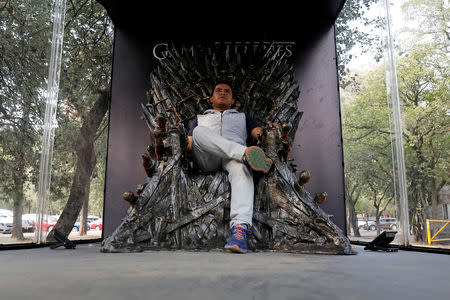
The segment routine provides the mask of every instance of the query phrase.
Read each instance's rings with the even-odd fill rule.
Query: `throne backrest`
[[[216,83],[225,82],[230,83],[236,103],[234,108],[239,111],[247,113],[254,117],[260,124],[264,124],[268,121],[286,125],[286,139],[293,139],[302,114],[297,108],[297,101],[300,94],[298,84],[294,80],[294,68],[285,56],[269,48],[259,47],[253,47],[251,52],[239,53],[232,52],[229,47],[197,45],[190,48],[173,45],[170,55],[163,59],[151,74],[150,78],[152,89],[147,93],[148,103],[142,105],[146,122],[154,136],[160,134],[161,122],[158,118],[164,120],[170,128],[179,128],[182,133],[186,134],[194,117],[207,109],[211,108],[209,100]]]

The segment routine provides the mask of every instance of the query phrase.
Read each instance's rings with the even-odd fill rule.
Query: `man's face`
[[[233,105],[235,101],[232,94],[232,90],[230,86],[226,84],[218,84],[215,88],[213,94],[210,99],[212,105],[215,110],[223,111],[231,108],[231,105]]]

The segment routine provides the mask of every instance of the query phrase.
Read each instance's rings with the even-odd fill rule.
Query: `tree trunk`
[[[80,233],[79,231],[80,236],[83,236],[87,234],[87,221],[89,202],[90,184],[88,184],[86,192],[84,198],[81,212],[80,219]],[[95,162],[93,165],[95,166]],[[95,152],[94,155],[95,157]]]
[[[380,216],[382,212],[380,211],[379,206],[374,207],[376,208],[376,223],[377,237],[380,233]]]
[[[427,214],[426,207],[428,206],[422,189],[419,193],[420,200],[422,204],[422,222],[421,226],[422,232],[422,241],[427,241],[428,239],[426,224],[426,219],[430,218],[429,217]]]
[[[436,183],[434,177],[430,182],[430,186],[429,190],[431,195],[432,215],[432,218],[436,220],[439,219],[438,212],[438,191],[436,187]]]
[[[347,236],[349,236],[351,233],[351,226],[350,223],[351,225],[350,215],[349,217],[350,213],[348,213],[346,228],[347,232]]]
[[[18,170],[15,180],[14,179],[15,185],[14,200],[13,209],[13,219],[12,238],[19,240],[23,240],[24,238],[22,226],[22,222],[23,206],[22,208],[24,194],[23,193],[23,176],[21,170]],[[20,166],[18,169],[21,169]]]
[[[89,196],[90,184],[90,179],[96,163],[96,157],[94,151],[94,142],[97,131],[108,109],[110,96],[109,95],[109,90],[101,91],[99,97],[89,112],[83,123],[79,133],[75,147],[77,155],[77,165],[72,184],[68,201],[55,227],[54,228],[66,236],[69,235],[84,203]],[[53,240],[53,231],[48,235],[48,240]]]
[[[357,218],[356,212],[353,210],[351,218],[351,225],[353,229],[354,235],[356,237],[361,237],[361,235],[359,231],[359,228]]]
[[[359,230],[359,228],[357,222],[357,216],[355,210],[355,202],[351,196],[348,196],[348,200],[349,214],[349,218],[350,224],[353,230],[354,236],[357,237],[361,237]]]
[[[25,141],[19,140],[18,142],[15,162],[16,164],[16,168],[14,174],[14,186],[15,190],[13,194],[13,219],[12,238],[19,240],[23,240],[24,238],[22,226],[22,221],[24,193],[23,188],[26,176],[25,173]],[[26,126],[22,120],[19,130],[25,130]],[[26,110],[23,111],[27,114],[29,112]],[[19,134],[19,138],[24,136]]]

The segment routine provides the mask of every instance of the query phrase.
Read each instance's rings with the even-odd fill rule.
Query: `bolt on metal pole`
[[[48,85],[43,129],[42,144],[39,179],[39,188],[37,204],[36,237],[35,235],[36,243],[45,243],[46,237],[46,233],[43,227],[47,220],[47,205],[50,194],[51,170],[54,139],[54,133],[56,126],[56,116],[58,97],[61,61],[63,45],[64,27],[66,0],[56,0],[53,13],[53,29],[51,47],[51,53],[49,67]]]
[[[385,49],[386,55],[385,60],[386,88],[388,100],[388,105],[391,109],[392,117],[394,125],[395,153],[395,168],[397,172],[394,172],[393,177],[397,176],[398,191],[400,210],[400,220],[402,231],[401,240],[401,244],[407,246],[410,244],[409,237],[409,220],[408,201],[406,175],[405,161],[403,141],[402,116],[400,99],[399,95],[397,74],[394,47],[390,6],[390,0],[384,0],[385,12]]]

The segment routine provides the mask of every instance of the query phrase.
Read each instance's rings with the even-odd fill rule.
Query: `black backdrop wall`
[[[147,179],[140,158],[150,141],[149,133],[144,121],[140,120],[141,113],[140,104],[146,102],[146,91],[150,88],[149,77],[150,73],[164,53],[165,44],[173,42],[181,42],[185,44],[206,43],[225,43],[237,51],[257,44],[274,45],[273,51],[287,52],[296,68],[296,79],[300,86],[299,110],[304,112],[293,145],[291,154],[300,170],[305,169],[311,170],[312,178],[306,189],[313,194],[324,191],[329,194],[328,201],[321,206],[327,213],[334,215],[333,220],[341,229],[345,230],[345,210],[342,145],[334,31],[333,22],[344,1],[322,1],[322,5],[302,6],[295,16],[290,12],[265,20],[263,12],[274,15],[279,11],[257,10],[246,15],[244,10],[229,17],[228,11],[205,13],[198,17],[210,16],[216,21],[223,16],[235,21],[234,26],[220,26],[188,13],[189,19],[178,18],[175,24],[180,24],[167,29],[168,21],[160,16],[150,20],[141,12],[131,17],[134,10],[129,7],[122,7],[113,1],[99,1],[104,4],[116,25],[113,64],[108,152],[104,212],[104,236],[111,234],[120,223],[130,205],[121,198],[124,191],[135,191],[136,186]]]

